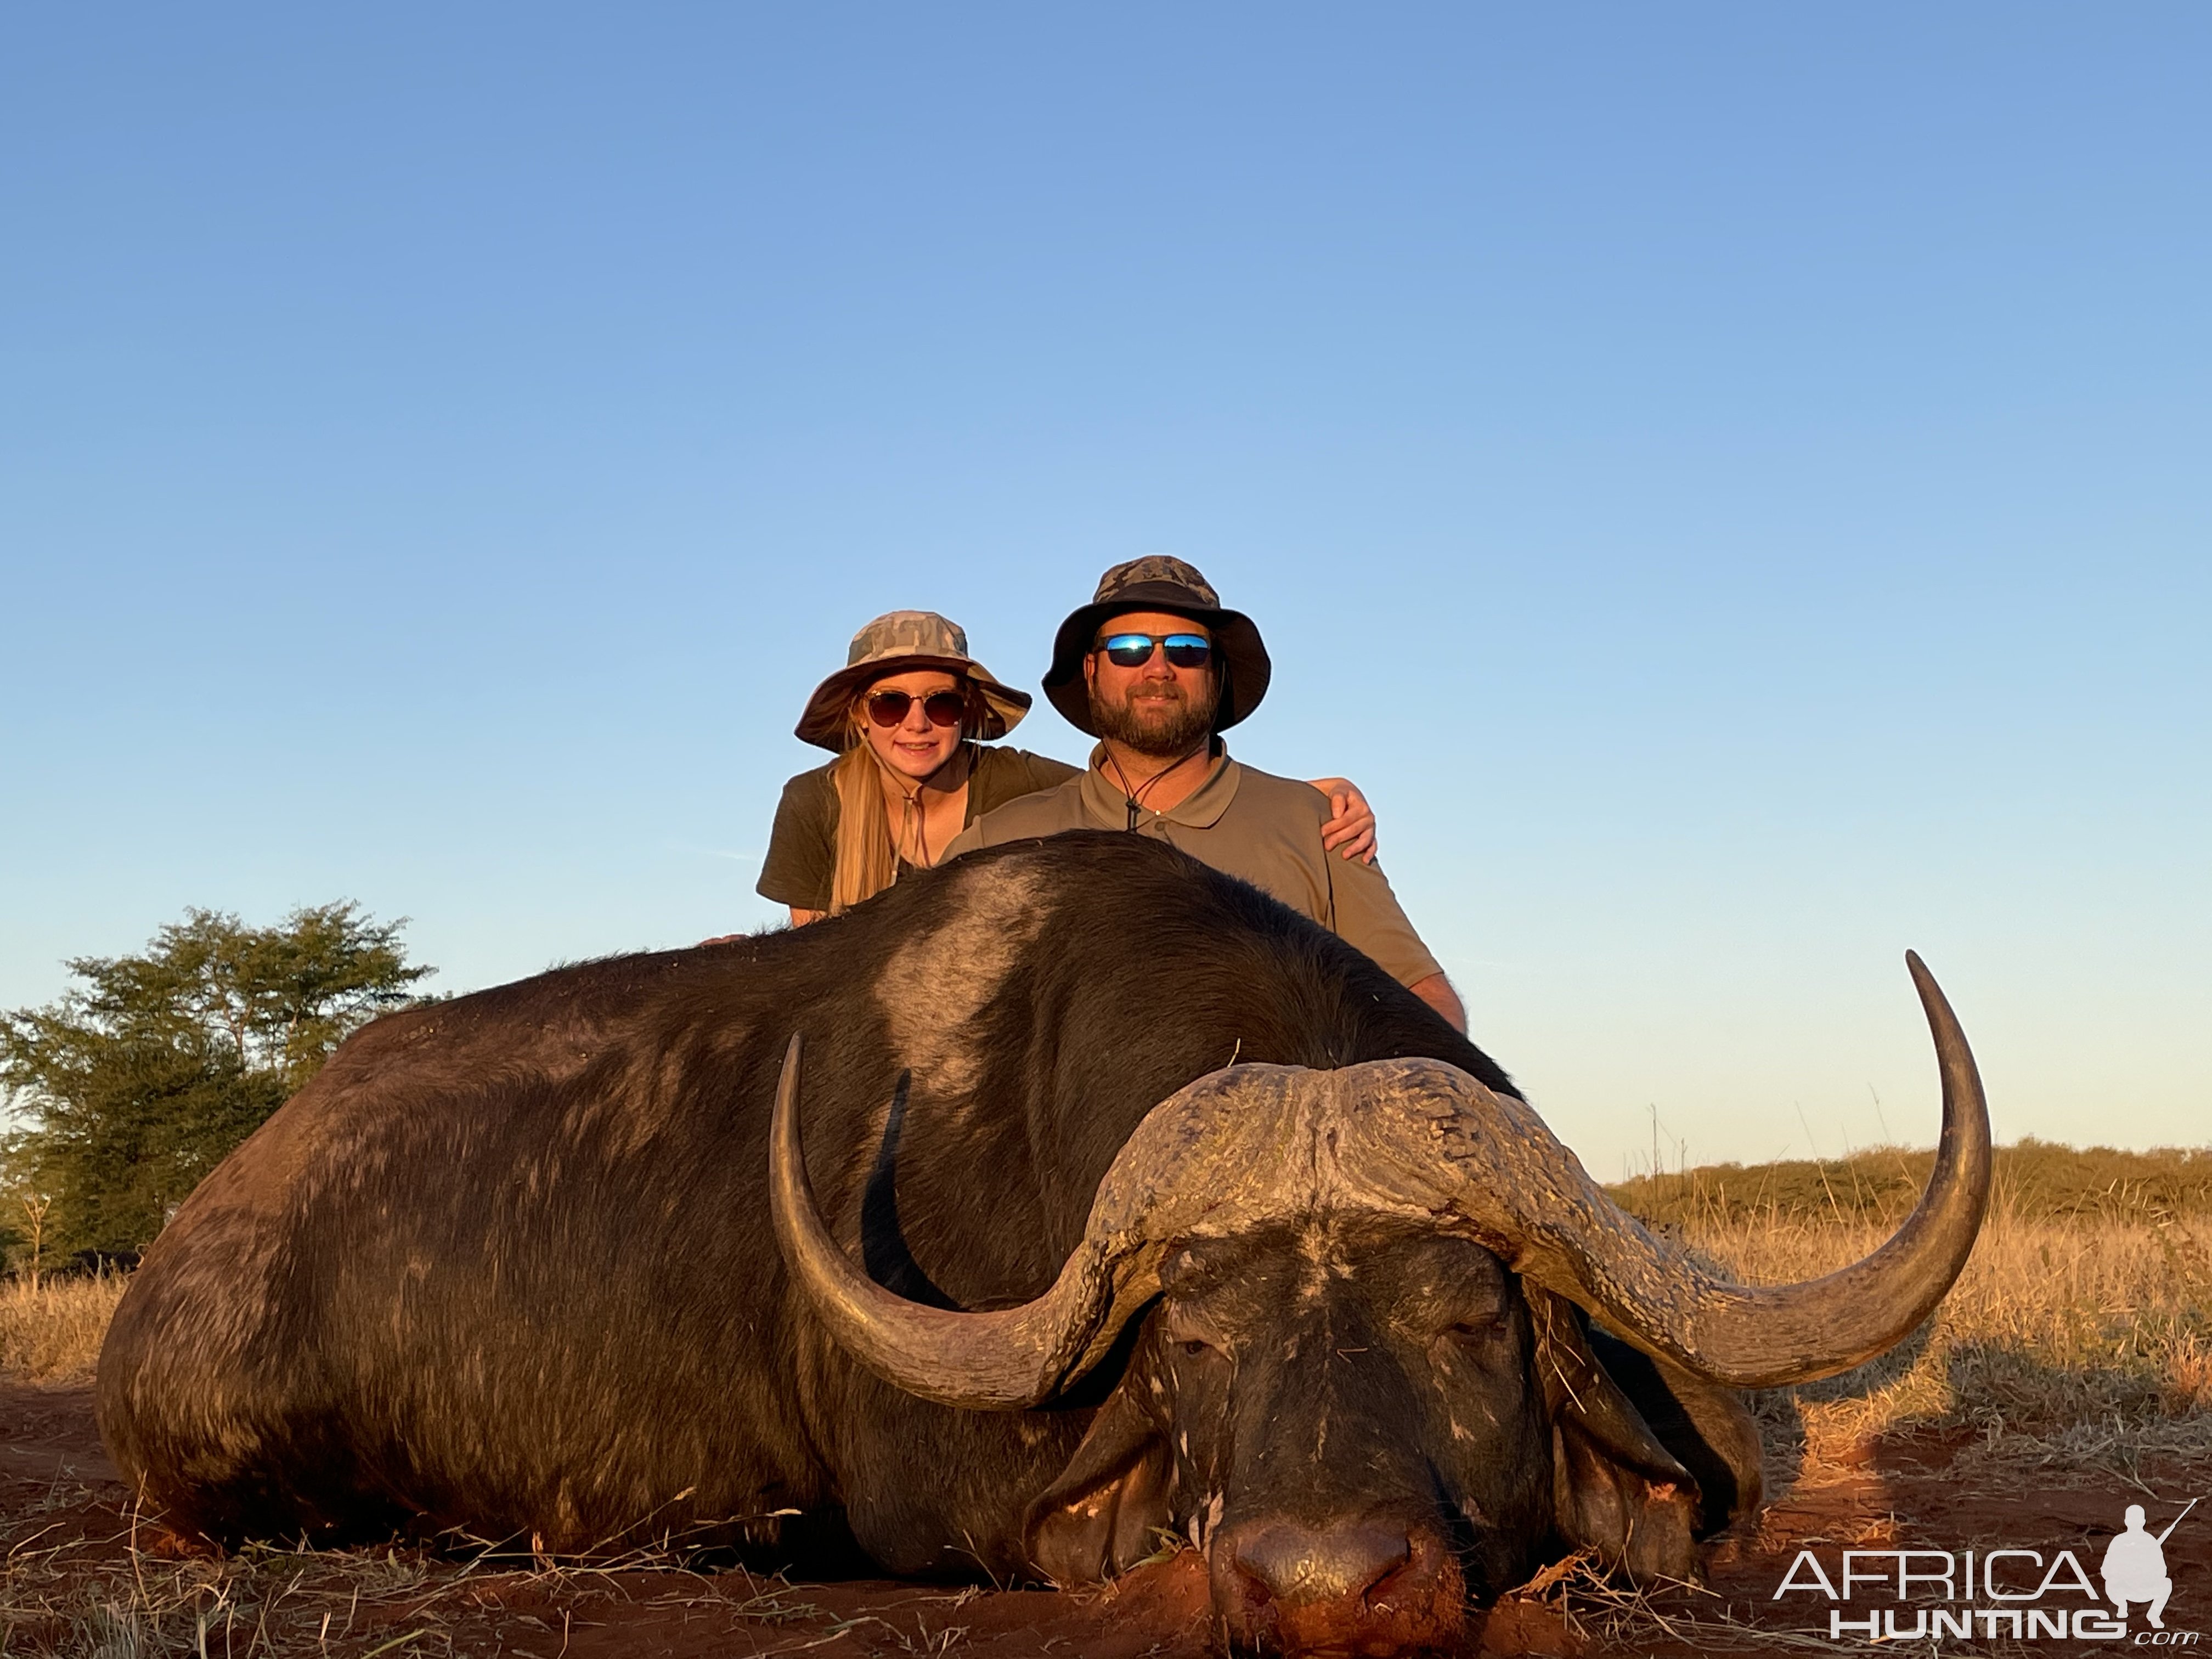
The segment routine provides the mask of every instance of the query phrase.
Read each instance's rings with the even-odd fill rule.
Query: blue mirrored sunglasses
[[[1212,643],[1204,636],[1182,632],[1161,637],[1142,633],[1120,633],[1103,638],[1098,646],[1115,665],[1126,668],[1139,667],[1150,660],[1156,646],[1164,648],[1168,664],[1177,668],[1194,669],[1206,666],[1212,653]]]

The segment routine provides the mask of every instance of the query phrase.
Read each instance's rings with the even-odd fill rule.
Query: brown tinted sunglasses
[[[905,690],[889,689],[872,693],[865,702],[869,719],[879,727],[894,728],[904,723],[915,698]],[[945,690],[928,694],[920,700],[925,716],[932,726],[951,728],[961,724],[966,712],[966,697],[958,690]]]

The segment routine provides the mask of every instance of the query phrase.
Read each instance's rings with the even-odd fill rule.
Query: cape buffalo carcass
[[[216,1537],[332,1538],[446,1524],[568,1552],[663,1533],[778,1551],[801,1567],[854,1548],[890,1572],[1098,1580],[1182,1537],[1207,1552],[1218,1615],[1237,1644],[1296,1652],[1449,1648],[1468,1607],[1582,1546],[1627,1572],[1692,1576],[1696,1540],[1757,1502],[1760,1449],[1733,1388],[1820,1377],[1865,1360],[1912,1330],[1961,1269],[1982,1218],[1990,1172],[1987,1117],[1966,1043],[1930,977],[1912,960],[1944,1081],[1942,1146],[1919,1207],[1881,1252],[1824,1280],[1765,1290],[1725,1283],[1613,1206],[1488,1059],[1353,949],[1252,889],[1146,839],[1085,834],[976,854],[806,930],[586,964],[376,1021],[203,1183],[151,1249],[118,1311],[99,1366],[99,1421],[114,1462],[178,1528]]]

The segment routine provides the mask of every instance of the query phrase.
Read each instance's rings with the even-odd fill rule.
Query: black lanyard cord
[[[1138,828],[1143,797],[1162,781],[1191,759],[1211,750],[1212,738],[1210,733],[1201,744],[1186,753],[1153,775],[1134,790],[1131,789],[1126,773],[1110,752],[1108,757],[1123,791],[1127,809],[1127,831],[1134,832]]]

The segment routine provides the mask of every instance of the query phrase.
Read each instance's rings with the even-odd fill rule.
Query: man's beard
[[[1218,703],[1218,687],[1209,675],[1195,696],[1176,682],[1146,682],[1133,689],[1125,704],[1109,708],[1091,690],[1091,711],[1100,736],[1119,742],[1139,755],[1160,760],[1176,759],[1199,748],[1211,733]]]

